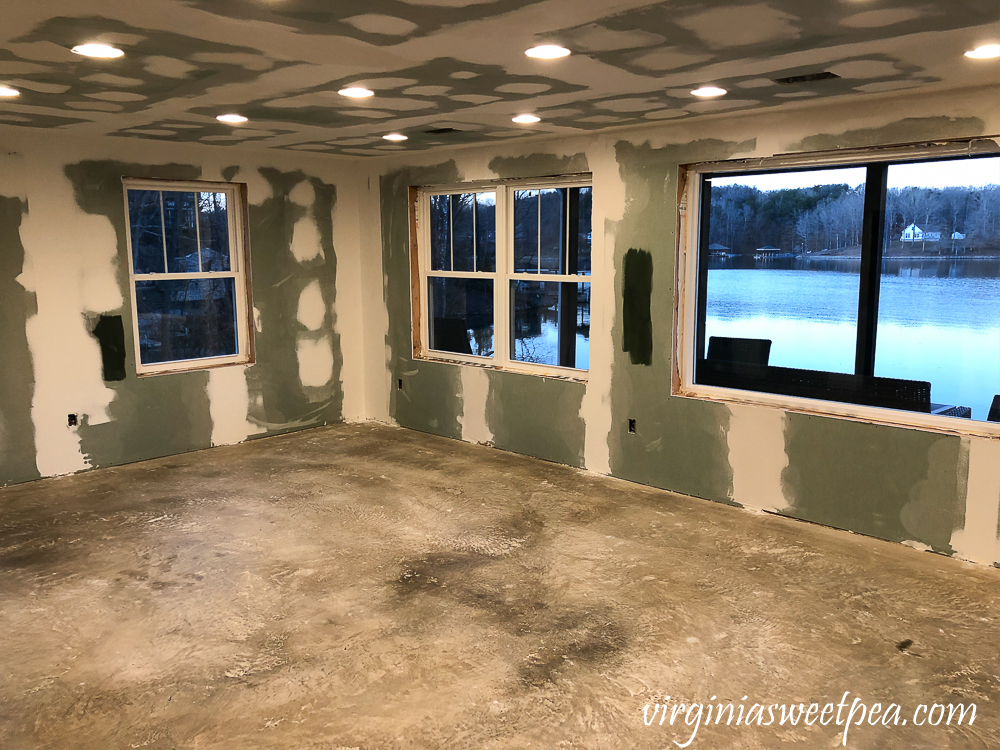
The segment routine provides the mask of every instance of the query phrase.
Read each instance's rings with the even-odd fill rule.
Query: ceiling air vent
[[[813,73],[773,79],[775,83],[786,85],[791,84],[808,83],[810,82],[837,79],[841,77],[827,70],[823,72]]]
[[[448,134],[452,133],[459,132],[456,128],[448,127],[442,127],[424,131],[426,134],[437,135]]]

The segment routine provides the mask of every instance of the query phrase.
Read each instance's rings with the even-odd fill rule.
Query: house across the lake
[[[906,242],[936,242],[941,240],[941,231],[936,227],[921,227],[912,222],[910,225],[905,228],[901,236],[901,241]],[[952,238],[956,239],[965,237],[964,236]]]

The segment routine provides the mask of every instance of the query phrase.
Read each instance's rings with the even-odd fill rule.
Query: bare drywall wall
[[[356,418],[363,410],[360,290],[340,277],[340,256],[347,256],[349,273],[359,270],[358,247],[334,239],[356,237],[359,175],[327,163],[247,154],[219,153],[204,147],[138,147],[117,142],[1,135],[18,172],[0,176],[0,187],[16,184],[18,193],[0,203],[0,242],[3,248],[0,284],[6,284],[1,329],[10,358],[0,408],[4,439],[0,446],[18,446],[0,465],[0,484],[162,456],[342,420],[347,402]],[[245,182],[249,188],[248,218],[256,361],[251,364],[138,378],[135,370],[122,177]],[[338,184],[347,187],[347,208],[338,207]],[[352,393],[344,392],[345,372],[351,368]],[[344,355],[345,342],[359,350],[355,358]],[[337,297],[345,288],[349,303],[342,310]]]
[[[3,364],[0,368],[0,486],[37,478],[39,474],[35,462],[35,438],[30,406],[34,387],[33,366],[26,335],[26,320],[36,312],[34,296],[17,281],[23,270],[25,255],[19,233],[22,217],[27,208],[26,202],[16,197],[0,197],[0,309],[0,350],[3,354]]]
[[[391,412],[399,423],[501,447],[712,500],[775,512],[979,561],[997,562],[1000,444],[992,438],[965,439],[936,432],[799,414],[763,405],[731,404],[671,396],[674,275],[678,206],[678,167],[687,163],[738,158],[751,159],[805,150],[887,145],[995,133],[1000,127],[1000,117],[967,92],[944,93],[931,97],[893,97],[855,107],[850,113],[824,106],[804,106],[796,113],[767,113],[741,118],[714,117],[698,123],[665,123],[659,127],[590,137],[471,148],[453,152],[445,170],[429,156],[395,157],[377,168],[381,172],[384,277],[388,314],[386,325],[391,381],[433,369],[419,414],[409,405]],[[586,383],[548,381],[532,376],[409,359],[401,366],[396,352],[410,352],[408,236],[405,191],[410,186],[576,172],[590,167],[594,175],[594,265],[592,319],[603,321],[592,329],[591,376]]]

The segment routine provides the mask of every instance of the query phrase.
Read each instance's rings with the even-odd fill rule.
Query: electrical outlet
[[[636,434],[636,420],[629,418],[628,421],[628,434]]]

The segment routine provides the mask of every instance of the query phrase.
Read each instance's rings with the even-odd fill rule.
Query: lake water
[[[931,401],[937,403],[972,407],[974,419],[985,420],[994,394],[1000,393],[1000,258],[983,260],[886,260],[882,273],[876,353],[876,375],[932,382]],[[850,373],[854,368],[860,260],[854,259],[791,259],[757,263],[734,259],[725,261],[714,260],[709,268],[706,336],[772,339],[770,365]]]

